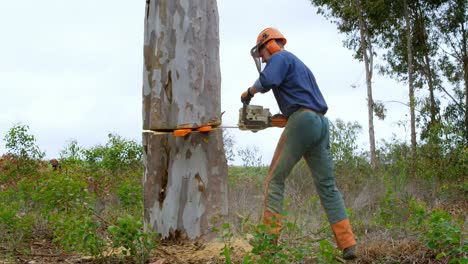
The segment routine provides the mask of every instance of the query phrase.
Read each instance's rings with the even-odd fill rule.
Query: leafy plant
[[[8,131],[4,138],[6,149],[9,154],[13,155],[16,161],[16,175],[24,174],[28,174],[35,173],[38,166],[37,160],[42,159],[46,154],[40,150],[36,143],[36,139],[33,135],[29,134],[29,126],[20,124],[16,124]]]
[[[64,217],[60,215],[55,215],[56,219],[51,222],[55,225],[54,237],[53,241],[57,243],[69,251],[77,251],[90,254],[94,256],[100,257],[106,245],[104,238],[100,236],[98,230],[100,227],[100,223],[93,220],[89,215],[83,215],[71,214]]]
[[[243,166],[248,167],[261,167],[262,165],[262,157],[259,153],[259,151],[258,147],[254,146],[252,147],[248,147],[242,148],[237,151],[237,154],[241,159],[243,163]]]
[[[24,243],[27,238],[31,237],[32,226],[35,220],[35,216],[28,214],[22,210],[22,204],[17,201],[7,202],[0,200],[0,243],[6,242],[6,246],[11,250],[18,249],[22,243]]]
[[[335,258],[335,256],[339,254],[339,252],[328,240],[324,239],[323,239],[319,241],[320,249],[317,255],[318,264],[319,263],[331,263],[329,264],[336,263],[340,263]]]
[[[226,264],[230,264],[232,263],[231,256],[233,249],[234,249],[231,243],[231,238],[232,240],[233,235],[232,231],[231,231],[229,223],[223,223],[222,226],[222,235],[221,237],[224,243],[224,246],[221,253],[220,254],[225,257],[225,262]],[[219,231],[216,227],[213,231],[215,232],[219,232]]]
[[[117,225],[112,225],[108,227],[108,231],[112,242],[112,247],[115,249],[122,247],[125,249],[121,252],[125,255],[129,254],[131,256],[135,258],[138,263],[144,263],[149,258],[151,251],[155,246],[155,238],[156,234],[152,232],[143,232],[143,224],[130,215],[125,216],[117,219]]]
[[[140,166],[142,163],[142,156],[143,154],[141,144],[134,141],[125,139],[118,135],[110,133],[108,136],[108,141],[105,146],[98,145],[89,149],[82,150],[85,159],[90,165],[104,168],[114,173],[120,172],[124,168],[130,166]]]
[[[65,147],[65,148],[60,151],[60,162],[64,164],[62,165],[68,166],[73,165],[77,165],[81,162],[83,161],[84,157],[83,153],[83,149],[79,146],[77,141],[76,140],[72,140],[70,141],[69,141]]]
[[[36,139],[34,135],[29,134],[29,126],[20,124],[16,124],[9,130],[4,138],[7,152],[21,159],[27,160],[38,159],[44,157],[45,153],[40,150],[36,143]]]
[[[39,184],[37,192],[33,198],[37,203],[42,205],[46,211],[60,211],[73,212],[80,211],[85,208],[88,208],[92,199],[86,190],[86,184],[84,181],[76,179],[68,175],[56,174],[51,174],[46,178],[41,180]]]
[[[124,208],[135,208],[138,210],[142,210],[143,204],[143,189],[138,179],[132,178],[124,179],[122,183],[117,187],[116,193],[121,203]]]
[[[468,259],[466,257],[468,253],[468,245],[467,241],[462,240],[461,232],[459,228],[452,224],[450,215],[446,212],[441,210],[437,210],[430,215],[428,221],[424,239],[430,248],[434,249],[439,252],[436,258],[439,259],[445,257],[450,257],[450,263],[468,263]],[[465,257],[462,257],[463,253]]]
[[[279,235],[267,232],[267,227],[263,224],[255,227],[254,229],[253,238],[249,241],[253,247],[252,251],[258,258],[255,263],[292,263],[304,261],[306,256],[311,253],[312,244],[304,239],[286,239],[279,242]],[[289,234],[289,238],[294,237],[290,234],[294,232],[300,233],[303,231],[293,223],[287,222],[281,231]],[[271,228],[275,228],[273,223]]]

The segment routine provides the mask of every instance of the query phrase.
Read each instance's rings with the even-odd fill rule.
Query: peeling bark
[[[212,228],[223,223],[228,212],[227,203],[228,199],[227,180],[227,162],[224,155],[221,129],[217,129],[208,133],[193,132],[184,138],[174,137],[171,133],[149,132],[143,133],[144,158],[144,214],[145,224],[166,238],[178,238],[182,237],[210,239],[217,235],[211,232]]]
[[[227,163],[224,152],[221,128],[207,133],[193,132],[185,137],[175,137],[169,131],[179,128],[197,127],[212,123],[220,117],[220,85],[221,79],[219,63],[219,26],[216,0],[182,0],[178,1],[166,0],[155,1],[147,0],[145,27],[143,85],[143,129],[163,132],[143,132],[144,166],[143,186],[144,190],[144,220],[146,228],[150,228],[165,238],[213,239],[217,234],[211,232],[212,228],[224,222],[227,215]]]
[[[143,129],[149,130],[197,127],[206,124],[220,116],[220,87],[221,77],[219,63],[219,22],[216,0],[190,0],[180,1],[162,0],[160,1],[147,1],[147,16],[145,20],[143,93]]]

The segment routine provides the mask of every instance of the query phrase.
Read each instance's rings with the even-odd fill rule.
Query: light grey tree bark
[[[412,154],[411,161],[411,176],[415,180],[417,172],[417,163],[416,165],[417,157],[417,148],[415,118],[415,99],[414,88],[413,81],[414,83],[413,72],[413,57],[412,38],[411,23],[410,21],[408,4],[406,0],[403,1],[404,8],[405,24],[407,40],[406,46],[407,46],[408,72],[408,83],[409,93],[410,115],[411,137],[411,150]]]
[[[372,92],[372,86],[373,64],[373,52],[371,42],[366,39],[368,34],[365,22],[363,17],[361,4],[361,0],[355,0],[356,9],[359,21],[360,36],[361,46],[365,68],[366,74],[367,91],[368,109],[368,117],[370,152],[371,166],[374,171],[377,167],[377,163],[375,141],[375,137],[373,117],[374,111],[374,104]]]
[[[193,132],[184,137],[174,137],[171,131],[178,128],[194,128],[209,124],[219,125],[220,103],[219,28],[217,5],[216,0],[147,0],[145,24],[143,86],[143,120],[144,174],[143,178],[144,196],[144,225],[166,238],[210,239],[216,235],[211,232],[212,228],[223,222],[227,214],[227,163],[223,147],[222,130],[217,128],[207,133]]]
[[[220,114],[220,88],[221,78],[219,62],[219,24],[216,0],[147,0],[147,6],[145,24],[143,86],[143,125],[144,129],[156,130],[186,127],[197,127],[218,118]]]
[[[152,227],[152,230],[166,238],[194,238],[211,239],[217,235],[210,231],[216,226],[223,223],[228,212],[227,165],[222,144],[222,129],[217,129],[209,133],[193,132],[185,137],[174,137],[171,133],[147,132],[143,133],[144,159],[144,214],[145,224]]]

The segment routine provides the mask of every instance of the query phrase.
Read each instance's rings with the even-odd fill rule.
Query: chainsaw
[[[250,105],[244,103],[242,108],[239,109],[239,117],[238,128],[241,130],[249,130],[255,132],[265,129],[269,127],[285,127],[287,122],[287,118],[281,114],[273,115],[273,117],[268,108],[264,108],[258,105]]]
[[[258,105],[249,105],[244,103],[242,108],[239,109],[239,121],[237,126],[220,126],[222,122],[221,118],[224,112],[217,118],[209,121],[208,123],[202,125],[192,124],[183,124],[174,129],[155,130],[153,131],[166,132],[173,132],[174,136],[179,137],[184,137],[193,131],[202,132],[209,132],[216,128],[238,128],[241,130],[247,130],[255,132],[271,127],[277,127],[282,128],[286,126],[287,118],[280,114],[272,115],[268,109]]]

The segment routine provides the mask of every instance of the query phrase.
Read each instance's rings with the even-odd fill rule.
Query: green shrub
[[[52,222],[55,228],[53,241],[62,246],[65,250],[72,251],[76,251],[100,257],[106,245],[104,238],[99,235],[100,223],[92,219],[90,216],[81,214],[72,214],[63,216],[57,214]]]
[[[341,253],[328,241],[329,240],[323,239],[319,241],[320,249],[317,255],[317,259],[318,263],[324,263],[322,264],[328,263],[332,264],[333,263],[340,263],[334,257]]]
[[[313,254],[316,241],[312,241],[306,236],[301,235],[303,230],[291,222],[286,222],[281,231],[282,237],[285,239],[279,240],[279,235],[267,233],[266,225],[260,224],[251,229],[254,230],[252,240],[251,238],[250,243],[253,247],[251,252],[255,256],[248,256],[248,260],[256,262],[243,262],[246,263],[302,263]],[[273,224],[271,228],[275,228]]]
[[[126,255],[128,254],[132,257],[139,263],[145,263],[145,261],[149,259],[151,251],[155,246],[155,238],[156,234],[152,232],[143,232],[143,225],[140,220],[136,220],[132,215],[128,215],[117,219],[117,225],[113,225],[108,227],[108,231],[112,242],[112,247],[116,249],[122,247],[124,248],[123,254]]]
[[[451,223],[451,217],[447,212],[440,210],[432,212],[428,217],[426,231],[424,237],[424,239],[428,246],[438,252],[437,259],[447,257],[450,259],[450,263],[468,263],[468,261],[466,257],[468,253],[468,245],[467,241],[462,240],[461,232],[459,228]]]
[[[224,256],[226,264],[230,264],[232,263],[231,256],[232,252],[234,249],[231,243],[232,237],[233,239],[233,234],[230,228],[230,227],[229,223],[223,223],[222,228],[222,232],[221,237],[224,243],[224,246],[220,255]],[[214,232],[218,232],[220,231],[216,228],[212,231]]]
[[[63,148],[60,152],[60,162],[62,167],[71,167],[81,165],[84,159],[83,150],[80,146],[79,146],[77,141],[76,140],[72,140],[67,143],[67,144],[64,149]]]
[[[83,180],[76,179],[68,175],[56,174],[50,174],[48,177],[42,178],[39,183],[37,192],[35,193],[33,198],[35,202],[49,212],[57,211],[74,212],[85,210],[90,206],[91,198],[86,189],[86,184]]]
[[[389,229],[413,229],[421,226],[426,216],[427,207],[425,203],[414,199],[413,197],[406,195],[402,197],[393,193],[390,187],[386,194],[379,200],[379,207],[376,213],[374,221],[379,225],[384,226]]]
[[[21,201],[14,201],[6,202],[0,200],[0,243],[6,243],[7,248],[11,250],[19,248],[26,239],[32,237],[32,228],[33,224],[36,220],[34,216],[26,212],[22,209],[22,205]]]
[[[29,134],[29,126],[20,124],[16,124],[8,131],[4,138],[7,153],[11,154],[15,157],[16,163],[16,171],[17,175],[24,174],[24,175],[36,173],[39,165],[37,161],[41,159],[45,156],[45,153],[40,150],[36,143],[36,139],[34,135]]]
[[[141,144],[134,141],[125,139],[118,135],[110,133],[112,134],[108,134],[108,141],[105,146],[97,145],[89,149],[85,149],[82,151],[85,160],[91,167],[96,168],[96,167],[108,170],[115,174],[116,173],[120,173],[124,170],[130,168],[134,169],[142,166],[142,156],[143,154]]]
[[[116,193],[119,199],[121,204],[124,208],[131,209],[142,210],[143,206],[143,188],[138,179],[132,178],[124,179],[122,183],[117,187]]]

